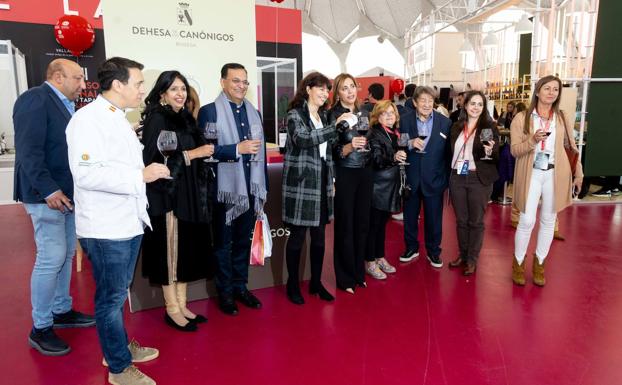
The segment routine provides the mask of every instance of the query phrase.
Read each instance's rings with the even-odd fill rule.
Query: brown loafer
[[[554,239],[562,241],[566,240],[565,239],[565,238],[559,231],[555,231],[554,234]]]
[[[462,257],[458,256],[456,259],[450,262],[449,262],[448,266],[451,268],[457,268],[461,266],[465,263]]]
[[[470,276],[474,274],[476,269],[476,264],[471,262],[467,262],[465,265],[463,272],[463,275],[466,276]]]

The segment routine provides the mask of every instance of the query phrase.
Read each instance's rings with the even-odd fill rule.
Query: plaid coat
[[[329,220],[333,218],[333,205],[334,191],[333,186],[334,164],[332,158],[332,146],[336,143],[337,135],[334,123],[329,125],[325,111],[319,112],[324,128],[316,130],[311,120],[306,102],[302,107],[290,110],[287,117],[288,127],[282,184],[282,218],[285,223],[301,226],[319,226],[320,222],[321,189],[326,187],[328,202],[328,216]],[[326,154],[327,176],[328,184],[323,186],[321,182],[321,160],[319,146],[323,142],[328,142]]]

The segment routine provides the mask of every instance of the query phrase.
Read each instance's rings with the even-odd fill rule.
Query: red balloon
[[[93,44],[95,39],[94,29],[88,21],[81,16],[73,15],[66,15],[59,18],[54,28],[55,37],[57,42],[72,53],[76,57],[80,55],[86,50],[90,48]]]
[[[398,94],[402,92],[404,88],[404,82],[402,79],[396,78],[397,79],[392,80],[390,84],[390,88],[393,93],[397,93]]]

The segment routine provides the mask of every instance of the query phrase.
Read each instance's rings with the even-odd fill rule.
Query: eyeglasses
[[[395,112],[391,111],[385,111],[381,113],[380,116],[387,117],[394,117],[396,116]]]
[[[233,84],[237,86],[241,85],[244,87],[249,87],[250,83],[246,80],[242,80],[237,78],[232,78],[234,79],[228,79],[226,80],[230,80]]]

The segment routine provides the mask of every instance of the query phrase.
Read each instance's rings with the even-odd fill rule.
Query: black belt
[[[546,169],[546,170],[541,169],[536,167],[533,167],[539,170],[546,171],[553,169],[556,166],[553,164],[548,164],[547,168]]]

